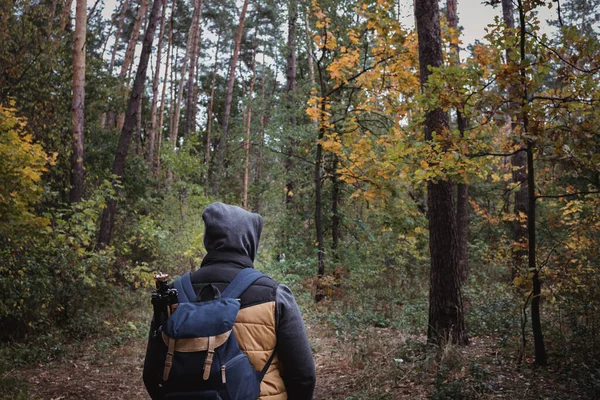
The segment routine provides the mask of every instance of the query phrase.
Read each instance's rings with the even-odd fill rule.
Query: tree
[[[222,127],[221,138],[217,147],[216,173],[213,173],[212,182],[212,187],[213,195],[218,194],[219,187],[218,182],[222,178],[225,159],[225,149],[227,140],[233,95],[233,90],[235,79],[235,74],[244,28],[245,21],[249,0],[244,0],[236,34],[234,44],[234,48],[229,70],[229,74],[226,93],[225,103],[222,120],[221,129]]]
[[[148,144],[147,155],[147,160],[150,172],[154,172],[154,158],[156,138],[157,134],[162,135],[162,125],[158,125],[159,120],[163,120],[157,117],[158,107],[158,96],[160,71],[162,60],[161,58],[166,20],[166,15],[167,1],[164,0],[161,18],[159,34],[159,39],[157,48],[156,65],[152,85],[152,89],[151,122]],[[166,65],[168,70],[168,63],[169,49],[167,49],[167,60]],[[172,7],[174,8],[177,1],[173,1]],[[164,100],[165,92],[163,91],[162,95]],[[162,106],[160,112],[163,112]],[[166,75],[165,77],[165,85],[166,83]]]
[[[468,228],[469,194],[468,196],[469,186],[465,183],[459,183],[456,185],[457,201],[456,222],[457,228],[458,242],[459,276],[462,284],[467,280],[469,266],[468,261]],[[451,50],[451,66],[460,67],[459,35],[460,31],[458,25],[457,0],[447,0],[447,14],[448,26],[451,30],[450,34]],[[462,109],[456,108],[456,122],[461,138],[464,138],[467,127],[467,122]]]
[[[517,186],[514,199],[514,207],[513,236],[514,240],[513,263],[511,270],[511,276],[513,280],[524,271],[523,265],[528,254],[527,245],[527,239],[528,233],[526,221],[523,220],[528,214],[528,198],[527,157],[525,151],[519,151],[511,157],[512,173],[513,183]],[[503,20],[507,28],[511,31],[515,29],[514,16],[514,8],[511,0],[502,0],[502,4]],[[507,107],[513,112],[509,113],[511,132],[513,138],[518,132],[518,121],[512,117],[516,108],[518,110],[518,103],[511,101]],[[509,86],[507,93],[509,99],[514,99],[518,94],[518,88],[516,83]],[[506,60],[508,65],[514,65],[513,54],[512,49],[506,49]]]
[[[459,260],[456,221],[456,210],[453,200],[452,185],[448,180],[429,181],[427,185],[431,263],[430,272],[428,341],[439,344],[448,341],[460,344],[466,344],[468,339],[465,327],[459,275]],[[443,65],[439,9],[437,0],[416,0],[415,7],[419,48],[420,78],[423,89],[426,89],[432,68],[437,68]],[[425,140],[432,142],[436,133],[436,140],[443,141],[448,134],[449,122],[447,113],[439,108],[426,110],[424,126]]]
[[[73,51],[73,89],[72,112],[72,147],[71,170],[71,183],[70,202],[75,203],[81,201],[83,196],[84,182],[84,172],[83,168],[84,154],[84,118],[85,78],[87,10],[86,0],[77,0],[76,13],[76,24],[74,36]]]
[[[125,168],[125,164],[132,136],[138,116],[139,106],[144,88],[144,83],[156,28],[160,15],[162,4],[162,0],[155,0],[153,4],[143,42],[142,50],[138,67],[128,106],[123,128],[120,137],[113,164],[112,171],[115,177],[119,179],[123,176]],[[117,205],[117,201],[114,197],[107,200],[106,206],[102,214],[100,224],[100,229],[98,237],[98,246],[103,247],[110,245],[116,215]]]

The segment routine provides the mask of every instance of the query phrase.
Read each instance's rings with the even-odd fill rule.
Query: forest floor
[[[590,398],[580,395],[574,380],[552,368],[535,368],[527,363],[517,364],[515,355],[502,355],[491,338],[472,338],[469,346],[462,348],[450,346],[436,356],[427,357],[423,337],[405,335],[395,330],[383,328],[370,328],[349,340],[327,326],[309,324],[307,328],[315,354],[317,373],[317,385],[314,398],[318,400],[335,399],[484,399],[501,398],[522,399],[563,399]],[[69,351],[59,360],[22,369],[16,369],[3,377],[25,381],[31,398],[52,400],[71,399],[148,399],[141,379],[146,340],[139,335],[115,345],[97,340],[90,340]]]

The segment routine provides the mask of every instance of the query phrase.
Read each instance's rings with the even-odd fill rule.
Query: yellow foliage
[[[53,165],[56,155],[48,156],[39,144],[34,143],[32,136],[27,130],[26,119],[17,116],[17,111],[12,101],[7,107],[0,104],[0,230],[5,231],[18,226],[31,225],[41,227],[47,224],[47,219],[36,217],[31,213],[32,209],[40,199],[43,190],[40,184],[42,174],[47,171],[47,165]]]

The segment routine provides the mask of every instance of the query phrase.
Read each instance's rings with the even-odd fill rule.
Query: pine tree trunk
[[[86,43],[87,17],[87,7],[86,0],[77,0],[76,11],[76,17],[73,50],[73,84],[72,107],[72,147],[71,170],[71,182],[70,201],[73,203],[81,201],[83,196],[84,174],[83,166],[84,156],[84,109],[85,87]]]
[[[453,200],[453,188],[451,183],[447,181],[428,182],[428,204],[431,260],[430,277],[428,342],[439,344],[451,341],[458,344],[466,344],[468,340],[464,322],[463,308],[460,287],[457,232],[456,225],[456,210]],[[437,0],[416,0],[415,5],[419,50],[420,78],[422,87],[426,86],[430,74],[429,67],[440,67],[442,63],[442,50],[439,9]],[[424,126],[425,139],[430,142],[434,131],[441,135],[448,131],[449,125],[448,115],[440,108],[426,111]]]
[[[263,47],[263,57],[261,65],[262,76],[261,79],[261,120],[260,139],[258,145],[256,164],[256,171],[254,181],[255,185],[258,189],[254,201],[253,212],[260,213],[261,200],[263,164],[263,157],[265,133],[268,120],[267,110],[265,100],[265,87],[266,75],[265,54],[265,50]]]
[[[458,242],[459,276],[462,285],[467,280],[469,272],[468,253],[468,216],[469,206],[468,199],[469,185],[461,183],[457,185],[457,205],[456,218]],[[448,27],[453,29],[455,35],[459,35],[457,7],[457,0],[447,0],[447,13]],[[461,109],[456,108],[457,122],[457,126],[462,139],[468,126]],[[451,64],[456,65],[460,65],[460,52],[458,42],[451,44]]]
[[[287,50],[287,69],[286,69],[287,83],[286,91],[287,97],[287,111],[291,114],[289,118],[289,131],[293,136],[295,133],[295,127],[297,123],[295,115],[295,108],[293,102],[294,95],[297,85],[296,63],[297,59],[296,54],[296,42],[297,44],[296,32],[298,12],[298,5],[297,0],[289,0],[288,9],[288,27]],[[291,136],[287,150],[287,158],[285,163],[286,175],[287,179],[286,184],[286,203],[288,206],[293,203],[295,186],[295,180],[293,176],[295,168],[294,155],[296,144],[295,138]]]
[[[186,136],[196,129],[195,122],[196,118],[195,101],[195,96],[194,83],[200,46],[200,29],[201,15],[203,0],[196,0],[196,4],[194,13],[195,21],[191,24],[193,25],[192,34],[192,47],[190,57],[187,86],[186,109],[186,117],[183,134]]]
[[[161,102],[159,114],[158,133],[157,148],[156,153],[157,157],[155,170],[155,174],[158,178],[160,174],[160,154],[163,135],[164,119],[164,113],[166,98],[166,91],[170,64],[172,57],[171,51],[173,36],[173,16],[176,9],[177,0],[173,0],[170,18],[169,29],[169,36],[167,48],[167,57],[166,61],[164,79],[161,98]]]
[[[147,28],[144,37],[141,55],[134,83],[129,101],[124,125],[119,139],[112,170],[117,179],[122,179],[124,172],[126,159],[129,149],[135,125],[144,87],[144,83],[147,71],[148,63],[152,50],[152,45],[161,10],[162,4],[162,0],[155,0],[151,12]],[[103,248],[110,245],[113,231],[117,207],[117,203],[116,199],[112,198],[107,200],[106,206],[102,213],[98,241],[99,247]],[[114,186],[116,192],[118,187]]]
[[[175,103],[174,113],[172,115],[172,122],[170,134],[170,140],[174,150],[176,147],[177,141],[179,134],[179,128],[181,107],[183,99],[184,91],[185,77],[193,45],[193,36],[194,22],[195,18],[193,16],[192,22],[189,28],[185,54],[183,60],[182,59],[181,75],[178,88],[177,99]]]
[[[233,96],[233,88],[235,80],[235,73],[241,42],[249,0],[244,0],[234,44],[234,50],[231,60],[223,115],[221,139],[218,144],[217,151],[216,173],[213,174],[212,181],[213,194],[217,196],[219,188],[219,181],[222,177],[224,167],[226,143],[228,138],[228,132],[230,115]]]
[[[152,90],[153,94],[151,108],[151,123],[148,141],[147,156],[147,161],[150,173],[153,173],[155,142],[158,129],[157,122],[158,100],[159,82],[162,51],[163,40],[166,21],[166,15],[167,1],[163,0],[163,7],[161,17],[159,35],[159,39],[157,49],[157,59],[152,85]]]
[[[115,40],[112,53],[108,71],[112,75],[119,43],[120,35],[122,31],[125,17],[127,9],[129,4],[129,0],[124,0],[121,9],[118,26],[115,35]]]
[[[207,116],[207,131],[205,139],[205,163],[208,171],[206,176],[210,176],[210,171],[211,145],[211,137],[212,121],[214,117],[213,113],[214,99],[218,66],[219,47],[220,43],[221,35],[221,30],[219,29],[216,45],[214,62],[212,74],[211,87],[210,97],[209,102]]]
[[[62,12],[60,22],[60,28],[59,33],[62,34],[65,30],[67,25],[70,21],[72,1],[74,0],[65,0],[65,3]],[[60,43],[60,38],[57,38],[57,43]]]
[[[244,144],[245,154],[245,163],[243,185],[242,207],[248,210],[248,190],[249,182],[250,160],[250,144],[251,132],[252,110],[252,100],[256,78],[256,46],[253,52],[252,72],[252,76],[248,94],[246,128],[246,132]]]
[[[121,81],[119,89],[120,92],[124,93],[126,89],[125,81],[131,72],[132,70],[135,51],[140,35],[140,30],[148,8],[148,0],[140,0],[140,5],[132,30],[131,34],[125,54],[123,63],[121,67],[120,74]],[[125,113],[119,112],[117,116],[116,126],[118,130],[122,130],[125,119]]]

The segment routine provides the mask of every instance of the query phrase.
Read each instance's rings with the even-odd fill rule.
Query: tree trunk
[[[203,2],[203,0],[196,0],[196,4],[194,14],[195,22],[192,22],[193,27],[192,32],[192,46],[190,56],[187,86],[186,109],[186,118],[183,135],[186,136],[196,129],[195,122],[196,117],[195,102],[195,96],[194,83],[200,46],[200,31],[201,13]]]
[[[140,30],[146,11],[148,7],[148,0],[140,0],[140,5],[132,30],[131,34],[125,54],[123,63],[121,67],[120,74],[120,78],[125,78],[129,69],[133,62],[135,51],[136,46],[139,38]]]
[[[322,152],[322,146],[321,142],[325,134],[325,127],[324,123],[321,123],[318,132],[314,174],[315,194],[315,224],[317,243],[318,258],[317,259],[317,279],[315,295],[315,301],[317,302],[323,299],[324,295],[321,290],[320,281],[324,275],[325,271],[325,256],[324,231],[322,217],[322,184],[321,180]],[[321,104],[321,111],[324,115],[326,111],[326,99],[324,99]],[[321,92],[325,93],[323,81],[321,84],[322,89]]]
[[[158,20],[160,16],[162,0],[155,0],[151,12],[148,25],[144,37],[143,44],[139,64],[127,109],[125,121],[119,140],[112,169],[113,175],[120,180],[123,176],[125,168],[125,163],[135,125],[144,87],[144,82],[147,71],[148,63],[152,50],[152,45]],[[110,245],[114,225],[117,206],[117,200],[113,198],[107,200],[106,206],[102,214],[98,242],[99,247],[105,247]],[[118,187],[113,185],[116,192]]]
[[[525,12],[523,7],[522,0],[518,0],[518,4],[520,21],[520,49],[521,65],[520,72],[522,88],[521,109],[521,116],[523,136],[526,137],[527,149],[526,153],[527,159],[528,203],[527,225],[528,231],[528,265],[529,271],[533,274],[532,279],[532,290],[531,311],[532,329],[534,340],[535,363],[539,365],[546,365],[547,359],[541,323],[540,310],[541,284],[536,259],[536,211],[535,180],[533,146],[533,141],[529,138],[527,106],[528,102],[527,77],[524,65],[526,58],[526,29]]]
[[[193,45],[193,34],[196,11],[195,11],[188,33],[188,40],[186,45],[186,49],[181,69],[181,76],[178,89],[177,98],[175,105],[174,114],[172,114],[172,122],[170,134],[170,139],[173,149],[175,149],[179,133],[179,129],[181,106],[183,100],[185,77]]]
[[[159,115],[157,148],[156,152],[157,158],[155,173],[158,178],[160,172],[160,154],[163,135],[164,119],[164,113],[166,98],[166,92],[170,62],[172,58],[171,50],[173,37],[173,20],[177,1],[173,0],[169,25],[169,36],[167,48],[167,57],[166,61],[164,79],[161,98],[161,102]]]
[[[72,2],[74,0],[65,0],[64,8],[63,8],[60,21],[60,28],[59,33],[62,34],[65,30],[67,25],[70,21],[71,10]],[[60,43],[60,38],[57,38],[57,43]],[[87,9],[86,12],[87,14]]]
[[[293,102],[294,95],[297,85],[296,63],[297,59],[296,54],[296,46],[297,40],[296,35],[296,31],[298,12],[298,5],[297,0],[289,0],[288,11],[288,27],[287,50],[287,67],[286,71],[287,83],[286,91],[287,97],[287,105],[288,113],[290,113],[289,122],[290,127],[289,131],[291,136],[287,150],[287,158],[285,164],[286,175],[287,179],[286,184],[286,203],[288,206],[292,204],[294,199],[295,181],[293,176],[295,168],[294,155],[296,145],[296,141],[294,137],[296,124],[295,109]]]
[[[265,133],[268,120],[267,108],[265,101],[265,85],[266,75],[265,54],[265,50],[263,46],[263,57],[261,65],[262,74],[261,81],[261,120],[260,139],[258,145],[256,164],[256,171],[254,180],[255,184],[258,188],[255,198],[253,212],[260,213],[261,200],[262,184],[263,156]]]
[[[469,185],[462,183],[456,185],[457,187],[457,207],[456,216],[458,247],[459,273],[459,277],[461,285],[467,280],[469,271],[468,256],[468,214],[469,208],[468,197]],[[448,26],[454,31],[453,34],[457,36],[460,34],[458,26],[457,0],[447,0],[447,14]],[[457,126],[462,139],[467,128],[467,122],[461,109],[457,107],[456,111],[457,119]],[[456,65],[460,65],[460,51],[458,41],[451,44],[451,64]]]
[[[153,94],[151,108],[151,123],[148,142],[147,155],[147,161],[150,173],[154,172],[153,171],[154,160],[155,142],[158,129],[157,123],[158,99],[159,83],[162,49],[164,33],[166,22],[166,16],[167,0],[163,0],[163,7],[161,17],[159,35],[159,39],[157,49],[157,60],[152,85]]]
[[[213,115],[213,110],[215,90],[218,65],[219,48],[221,36],[221,30],[219,29],[216,45],[214,62],[212,75],[210,96],[208,109],[207,116],[207,131],[205,141],[205,162],[207,171],[210,169],[211,147],[211,134]],[[207,176],[211,175],[207,172]]]
[[[77,0],[76,11],[76,17],[73,50],[73,84],[72,107],[72,148],[71,171],[71,182],[70,201],[73,203],[81,201],[83,196],[84,174],[83,166],[84,154],[84,109],[85,87],[86,43],[87,17],[87,5],[86,0]]]
[[[148,7],[148,0],[140,0],[140,6],[132,30],[131,34],[125,54],[123,63],[121,67],[120,74],[121,81],[119,89],[120,92],[124,93],[126,88],[125,81],[132,69],[135,52],[136,47],[139,39],[141,26],[146,14]],[[116,124],[118,130],[122,129],[124,124],[125,116],[124,112],[118,112]]]
[[[513,182],[518,185],[515,194],[514,212],[515,218],[513,222],[513,236],[514,240],[513,261],[511,271],[511,277],[513,281],[524,269],[524,264],[528,255],[527,244],[528,236],[527,225],[522,216],[528,215],[528,184],[526,164],[527,162],[527,156],[525,152],[517,152],[511,159]],[[513,118],[513,114],[517,112],[517,104],[511,100],[518,95],[518,87],[514,85],[508,88],[508,97],[509,101],[508,106],[511,125],[511,131],[514,135],[518,129],[518,122]],[[502,0],[502,7],[504,23],[510,29],[515,29],[514,10],[512,0]],[[507,64],[512,64],[516,60],[512,60],[510,49],[506,50],[506,60]]]
[[[214,195],[218,195],[219,185],[219,181],[222,177],[223,173],[225,154],[225,150],[228,134],[229,121],[230,117],[233,93],[233,88],[235,80],[235,73],[244,26],[249,0],[244,0],[234,44],[234,48],[229,73],[224,110],[223,114],[221,138],[218,144],[217,151],[217,158],[216,173],[213,174],[213,180],[212,184]]]
[[[455,208],[453,200],[453,189],[450,181],[428,182],[428,204],[431,260],[430,277],[428,341],[439,345],[449,341],[459,344],[466,344],[468,340],[465,327],[459,275],[458,249]],[[442,49],[438,0],[416,0],[415,5],[419,50],[420,78],[422,87],[426,86],[430,74],[429,67],[440,67],[442,63]],[[440,136],[447,134],[449,126],[448,115],[441,108],[426,111],[424,126],[425,139],[431,142],[434,131]]]
[[[251,132],[252,110],[252,100],[256,76],[256,46],[253,51],[252,74],[251,82],[250,84],[248,94],[247,109],[246,132],[244,144],[245,154],[245,163],[243,185],[242,207],[248,210],[248,191],[249,181],[250,159],[250,140]]]
[[[332,238],[332,245],[331,245],[333,256],[338,262],[339,260],[338,253],[340,237],[340,230],[341,218],[339,212],[339,206],[341,195],[341,183],[338,172],[337,172],[339,161],[337,154],[332,155],[331,179],[332,189],[331,208],[332,218],[331,222]]]
[[[127,9],[129,4],[129,0],[124,0],[121,9],[118,25],[117,29],[115,33],[115,41],[113,46],[113,50],[111,55],[111,59],[108,70],[111,75],[114,67],[116,55],[118,48],[119,41],[121,32],[122,32],[124,21]]]

